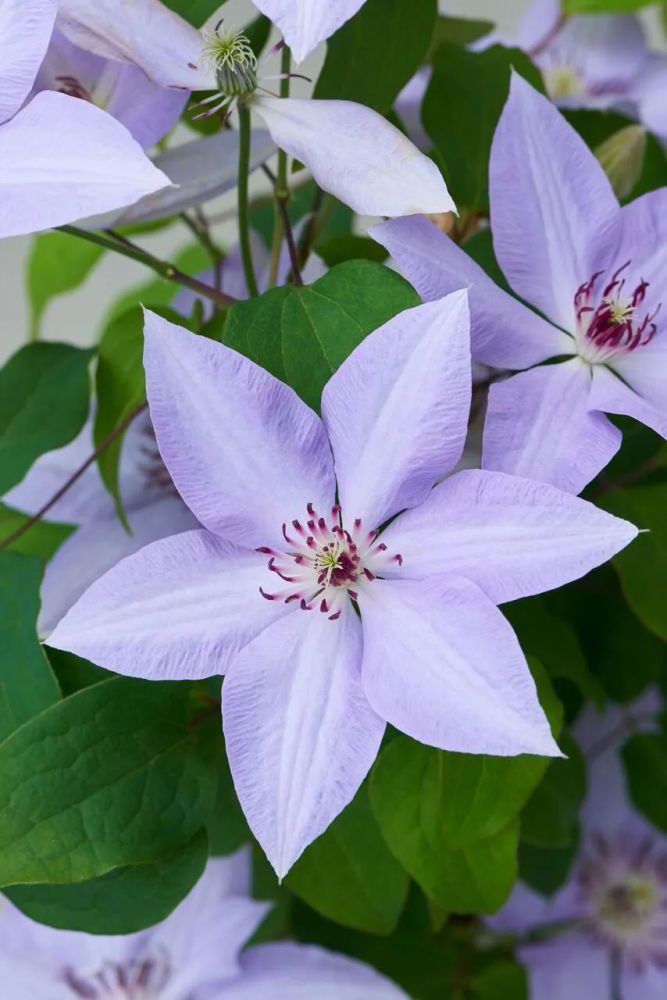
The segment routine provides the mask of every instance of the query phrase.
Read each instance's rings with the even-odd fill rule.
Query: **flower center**
[[[244,97],[254,92],[257,87],[257,59],[248,38],[240,32],[221,32],[222,21],[219,21],[214,30],[205,34],[202,52],[203,58],[214,68],[220,95],[230,99]]]
[[[577,70],[570,66],[564,64],[552,66],[544,71],[545,88],[550,97],[554,100],[583,95],[585,89],[583,77]]]
[[[302,610],[312,610],[317,607],[332,620],[340,618],[345,597],[356,600],[360,589],[372,581],[391,565],[402,564],[401,554],[390,554],[385,544],[378,540],[379,531],[365,529],[360,518],[355,519],[349,529],[344,526],[341,508],[336,504],[331,510],[329,519],[319,515],[313,505],[308,503],[306,521],[292,520],[290,530],[285,522],[281,529],[287,546],[283,551],[261,546],[257,551],[269,556],[268,569],[290,586],[270,594],[260,587],[260,592],[265,599],[289,602],[298,601]]]
[[[640,838],[624,835],[611,840],[597,834],[591,841],[578,874],[578,882],[585,913],[585,927],[594,939],[619,952],[624,961],[639,969],[651,964],[664,965],[667,960],[667,853],[658,849],[650,835]]]
[[[71,969],[66,969],[63,979],[73,998],[85,998],[85,1000],[159,1000],[160,995],[171,977],[171,966],[165,954],[132,962],[124,965],[108,962],[94,972],[79,973]]]
[[[652,312],[642,307],[650,284],[642,278],[632,291],[626,289],[626,278],[622,276],[632,261],[628,261],[615,271],[605,286],[598,290],[598,283],[604,272],[597,272],[577,290],[574,300],[576,319],[576,335],[579,355],[590,364],[606,363],[615,355],[636,350],[650,341],[658,329],[654,321],[661,307],[660,302]]]

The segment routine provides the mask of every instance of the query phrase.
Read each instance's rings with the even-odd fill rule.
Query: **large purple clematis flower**
[[[61,93],[47,92],[38,94],[24,106],[51,39],[58,0],[3,0],[0,16],[0,237],[29,233],[74,221],[85,216],[121,207],[169,184],[168,178],[149,161],[126,129],[113,118],[92,105]]]
[[[484,442],[483,466],[549,482],[577,494],[608,462],[620,445],[621,435],[603,413],[630,415],[667,437],[667,336],[661,324],[660,306],[665,290],[665,228],[667,192],[661,188],[621,208],[599,163],[555,107],[516,74],[493,143],[490,171],[491,222],[496,257],[513,291],[547,318],[543,318],[497,287],[466,253],[424,219],[395,220],[375,227],[371,234],[389,250],[401,270],[427,301],[456,288],[470,286],[474,359],[502,369],[531,369],[491,387]],[[566,357],[562,364],[539,365],[546,360]]]
[[[276,145],[307,166],[322,189],[333,194],[358,213],[396,217],[420,212],[435,213],[454,210],[454,204],[439,170],[401,132],[380,115],[365,106],[348,101],[328,101],[282,98],[258,93],[258,65],[249,43],[241,33],[207,29],[203,36],[157,0],[133,0],[130,17],[116,17],[116,0],[101,0],[93,5],[85,0],[63,0],[60,22],[76,43],[92,52],[136,64],[154,81],[164,86],[214,91],[208,103],[213,110],[229,109],[237,97],[245,100],[261,115]]]
[[[161,454],[181,495],[205,529],[155,543],[127,559],[91,587],[58,626],[48,641],[125,674],[154,678],[200,678],[224,672],[223,717],[229,758],[238,795],[251,827],[281,876],[352,798],[374,761],[387,721],[420,741],[450,750],[503,755],[558,754],[517,639],[496,604],[565,584],[611,556],[635,536],[636,528],[552,487],[497,473],[464,470],[432,488],[457,463],[464,445],[470,396],[469,324],[465,292],[403,312],[362,341],[324,388],[321,420],[291,389],[236,352],[147,314],[145,365],[151,414]]]
[[[667,839],[634,810],[629,800],[619,750],[630,732],[654,728],[660,700],[650,691],[633,705],[609,710],[600,718],[587,708],[575,731],[588,757],[589,792],[581,816],[581,846],[566,883],[550,900],[519,883],[503,910],[487,922],[496,929],[523,935],[540,927],[556,929],[563,922],[560,932],[548,935],[540,943],[521,945],[518,955],[528,970],[531,1000],[586,1000],[616,996],[623,1000],[660,1000],[667,995]]]
[[[269,911],[270,904],[250,899],[250,863],[246,849],[228,858],[211,859],[198,884],[166,920],[148,930],[125,936],[101,936],[55,929],[31,921],[3,899],[0,911],[0,970],[4,1000],[83,1000],[274,1000],[278,995],[287,1000],[308,1000],[315,995],[322,1000],[408,1000],[403,991],[366,964],[314,947],[281,942],[242,949]]]

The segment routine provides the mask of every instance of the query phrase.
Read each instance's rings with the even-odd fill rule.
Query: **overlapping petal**
[[[249,950],[241,957],[242,975],[239,979],[224,986],[215,1000],[275,1000],[276,995],[282,995],[287,1000],[311,1000],[315,996],[320,1000],[407,1000],[406,994],[372,968],[346,956],[333,954],[317,947],[282,942],[262,945]]]
[[[256,547],[282,545],[282,523],[304,515],[305,504],[311,502],[319,509],[327,509],[334,501],[335,487],[331,452],[322,422],[289,387],[235,351],[202,337],[198,337],[147,311],[145,359],[147,389],[151,416],[162,456],[182,497],[204,526],[240,544]]]
[[[403,558],[400,576],[419,579],[446,572],[467,578],[483,590],[494,603],[502,603],[559,587],[584,575],[625,547],[638,534],[635,526],[600,510],[592,504],[550,486],[497,472],[464,470],[437,486],[423,505],[401,515],[382,535],[391,550],[400,552]]]
[[[621,434],[599,410],[591,398],[592,370],[577,358],[565,363],[538,367],[491,386],[484,430],[482,467],[548,483],[576,495],[605,467],[621,445]]]
[[[208,89],[215,86],[215,75],[212,67],[206,65],[201,58],[202,40],[200,32],[159,0],[133,0],[123,3],[121,12],[117,0],[60,0],[57,23],[60,29],[69,39],[82,48],[108,59],[137,64],[153,81],[163,86],[179,87],[188,90]]]
[[[660,410],[650,402],[646,401],[612,372],[603,366],[597,366],[594,372],[590,398],[591,406],[609,413],[631,416],[652,429],[663,437],[667,439],[667,396],[663,394],[661,401],[662,406]],[[666,384],[667,384],[667,373],[662,373]]]
[[[242,549],[201,529],[162,539],[125,558],[89,588],[58,625],[48,639],[50,646],[71,651],[104,667],[126,675],[157,679],[196,679],[223,673],[240,650],[287,610],[286,605],[263,600],[257,588],[272,586],[265,558],[252,550]]]
[[[489,598],[471,581],[449,574],[450,567],[445,563],[449,575],[431,577],[425,580],[376,580],[359,595],[364,631],[362,682],[371,706],[392,725],[421,742],[451,751],[508,755],[531,753],[554,756],[560,754],[536,694],[535,686],[513,630]]]
[[[423,300],[430,301],[461,288],[468,288],[471,317],[471,340],[473,356],[476,361],[502,368],[524,368],[554,356],[573,353],[574,339],[539,316],[498,287],[472,258],[428,220],[420,215],[381,223],[371,228],[368,233],[387,249],[401,272],[418,291]]]
[[[471,369],[467,296],[465,291],[402,312],[366,338],[337,370],[324,389],[321,408],[334,455],[340,502],[348,517],[362,517],[369,528],[375,528],[400,510],[420,503],[440,477],[453,468],[461,456],[466,435],[471,393]]]
[[[272,21],[278,26],[292,52],[297,63],[302,61],[318,44],[328,38],[361,8],[365,0],[338,0],[334,3],[329,0],[256,0],[255,5]]]
[[[612,263],[618,234],[618,204],[602,167],[583,141],[552,104],[514,73],[508,100],[494,136],[490,166],[491,222],[497,259],[510,285],[524,299],[535,306],[555,323],[571,331],[574,320],[574,294],[596,271]]]
[[[19,109],[30,92],[39,67],[46,52],[52,32],[58,6],[58,0],[4,0],[0,6],[0,123],[5,122]]]
[[[317,611],[307,612],[297,608],[250,643],[233,664],[223,686],[223,720],[228,756],[236,790],[247,820],[279,876],[284,875],[304,850],[351,800],[377,756],[385,724],[370,708],[361,686],[360,669],[362,650],[361,624],[347,601],[340,618],[334,622]]]
[[[572,1000],[581,994],[583,983],[585,997],[612,997],[611,966],[608,952],[589,940],[580,933],[563,934],[552,941],[523,948],[519,952],[520,960],[527,967],[530,993],[541,1000]],[[631,1000],[641,1000],[637,997]]]
[[[349,101],[286,99],[261,96],[254,99],[253,106],[263,118],[276,144],[290,155],[306,165],[321,188],[331,193],[359,214],[395,216],[453,211],[455,207],[442,176],[433,162],[416,148],[399,130],[370,108]]]
[[[57,93],[45,92],[38,95],[10,121],[0,127],[0,237],[36,232],[127,205],[169,184],[168,178],[150,162],[125,128],[109,115],[85,101]]]

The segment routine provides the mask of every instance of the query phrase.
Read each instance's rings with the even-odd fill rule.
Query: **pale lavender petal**
[[[663,1000],[667,994],[667,969],[654,965],[648,965],[640,970],[629,968],[624,968],[621,973],[621,985],[623,1000]]]
[[[58,7],[58,0],[4,0],[0,6],[0,123],[6,121],[20,108],[30,91],[49,43]]]
[[[105,516],[82,525],[62,544],[47,565],[40,592],[41,606],[38,622],[39,636],[48,636],[68,611],[88,588],[93,583],[125,557],[139,551],[144,546],[161,538],[191,530],[199,526],[194,516],[178,497],[163,499],[128,514],[131,533],[126,530],[113,510]]]
[[[85,101],[58,93],[46,92],[39,94],[20,112],[0,129],[0,237],[30,233],[71,222],[94,213],[104,212],[129,204],[169,183],[168,178],[150,162],[128,131],[111,116]]]
[[[215,87],[215,74],[212,66],[208,66],[201,57],[202,41],[201,33],[159,0],[135,0],[123,4],[122,15],[119,11],[118,0],[60,0],[57,25],[69,39],[82,48],[108,59],[136,64],[153,80],[160,85],[190,90],[211,89]]]
[[[667,137],[667,57],[663,54],[653,53],[646,62],[644,69],[634,83],[630,96],[637,104],[640,121],[663,140]]]
[[[581,904],[579,887],[574,880],[569,880],[553,897],[546,897],[520,882],[516,884],[509,899],[499,912],[489,917],[485,917],[485,924],[495,930],[517,934],[524,934],[539,926],[563,920],[571,920],[581,915]]]
[[[332,35],[362,7],[364,0],[297,0],[255,0],[255,6],[278,26],[297,63],[301,62],[319,43],[326,40]]]
[[[264,601],[258,589],[262,584],[266,590],[272,585],[264,556],[222,540],[203,530],[195,530],[159,540],[121,561],[86,591],[49,636],[48,645],[74,653],[122,674],[153,679],[196,679],[223,673],[239,651],[288,609],[283,603]]]
[[[667,438],[667,396],[663,393],[661,401],[663,407],[659,409],[650,402],[645,400],[610,370],[602,366],[595,366],[589,405],[604,412],[630,416],[649,427],[664,438]],[[667,372],[663,372],[662,376],[667,389]]]
[[[604,101],[605,91],[609,96],[608,101],[617,103],[642,69],[648,57],[648,49],[640,20],[636,15],[606,15],[576,16],[568,19],[545,54],[552,48],[554,61],[563,52],[563,61],[571,62],[581,75],[586,89],[590,95],[589,101],[595,102],[598,93]]]
[[[541,366],[519,374],[503,382],[495,383],[490,389],[484,431],[482,467],[549,483],[567,492],[578,494],[608,463],[621,445],[621,434],[591,402],[591,367],[575,357],[566,363]]]
[[[369,234],[389,251],[399,270],[417,290],[424,301],[430,301],[461,288],[468,288],[471,316],[471,338],[473,357],[476,361],[502,368],[523,368],[561,354],[572,354],[574,349],[574,339],[539,316],[499,288],[467,254],[425,217],[415,216],[381,223],[371,228]]]
[[[408,1000],[407,995],[394,984],[371,967],[349,957],[328,952],[316,946],[295,944],[290,942],[276,942],[249,949],[241,957],[242,974],[238,979],[223,986],[215,1000],[273,1000],[280,995],[286,1000],[356,1000]]]
[[[433,161],[423,154],[394,126],[370,108],[348,101],[329,101],[298,99],[280,99],[262,96],[255,98],[253,105],[263,118],[276,144],[290,155],[308,167],[319,186],[361,214],[395,216],[453,211],[455,207],[442,176]]]
[[[340,502],[348,519],[362,517],[367,527],[372,530],[399,511],[422,502],[436,481],[455,466],[462,454],[466,436],[471,394],[471,372],[467,294],[460,291],[444,298],[402,312],[364,339],[326,384],[322,398],[322,412],[334,455]]]
[[[238,656],[223,685],[223,719],[227,751],[236,791],[249,824],[280,878],[287,872],[308,845],[319,836],[352,799],[376,757],[385,725],[369,706],[362,689],[359,674],[362,651],[361,625],[348,601],[336,622],[317,611],[296,610],[265,631]]]
[[[587,502],[548,485],[500,473],[469,469],[459,472],[435,488],[424,504],[403,514],[383,532],[383,539],[392,552],[400,552],[404,560],[400,569],[385,572],[414,579],[450,572],[473,581],[497,604],[559,587],[586,574],[625,547],[638,534],[635,526],[610,515]]]
[[[615,246],[616,228],[618,224],[618,204],[602,167],[580,137],[551,103],[517,74],[513,74],[509,98],[499,122],[493,142],[490,166],[491,222],[497,259],[508,281],[517,294],[536,307],[555,323],[572,332],[574,321],[574,296],[580,286],[591,278],[594,271],[608,265]]]
[[[612,996],[610,951],[595,944],[582,934],[574,932],[557,936],[546,942],[521,948],[517,956],[526,967],[528,972],[530,996],[540,1000],[604,1000]]]
[[[204,203],[236,187],[238,172],[238,130],[224,130],[217,134],[196,139],[169,149],[155,157],[155,166],[165,174],[171,186],[141,199],[135,204],[118,212],[85,220],[85,228],[94,229],[157,220]],[[251,137],[250,171],[254,171],[275,152],[275,146],[268,132],[263,129],[252,129]]]
[[[312,502],[317,509],[326,509],[333,504],[335,487],[331,452],[322,422],[289,387],[232,349],[186,331],[147,310],[145,332],[145,360],[148,400],[160,451],[179,492],[203,525],[226,538],[251,547],[283,544],[282,523],[305,515],[306,504]]]
[[[549,37],[558,23],[561,13],[561,0],[532,0],[522,13],[513,43],[527,51],[533,49]]]
[[[665,280],[665,272],[667,262],[667,188],[661,188],[643,195],[620,209],[621,236],[618,254],[621,258],[620,264],[626,259],[630,261],[632,276],[628,278],[628,287],[632,287],[634,280],[641,278],[649,283],[647,298],[656,299],[656,304],[664,298]]]
[[[392,725],[420,742],[451,751],[509,756],[525,753],[555,756],[560,754],[537,696],[534,683],[515,634],[498,609],[476,585],[461,577],[450,575],[420,580],[375,580],[358,595],[363,625],[362,683],[372,708]]]
[[[423,65],[414,75],[403,88],[396,99],[394,107],[401,120],[411,141],[422,150],[429,150],[432,146],[432,142],[424,130],[421,120],[421,106],[432,75],[432,67]]]

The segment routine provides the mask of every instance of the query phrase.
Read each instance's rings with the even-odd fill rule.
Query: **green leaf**
[[[560,745],[567,757],[551,761],[543,779],[529,800],[521,815],[521,840],[538,847],[564,848],[576,842],[578,835],[578,816],[586,791],[586,768],[582,753],[572,738],[566,733],[561,736]]]
[[[189,725],[188,686],[176,683],[142,682],[126,678],[115,678],[86,688],[32,718],[0,745],[0,884],[82,881],[98,877],[116,867],[153,862],[173,851],[202,827],[215,796],[215,773],[200,757],[194,742],[197,730]]]
[[[221,7],[221,0],[165,0],[166,6],[181,16],[196,28],[202,27],[207,20]]]
[[[366,0],[358,13],[344,24],[328,42],[326,59],[313,94],[314,98],[351,100],[371,107],[380,112],[388,111],[401,90],[424,61],[433,33],[437,12],[437,0]]]
[[[513,67],[538,89],[542,90],[541,75],[525,54],[519,50],[495,45],[481,52],[472,52],[457,45],[444,43],[434,57],[434,70],[422,107],[422,119],[425,129],[432,140],[449,189],[457,205],[478,211],[488,211],[488,165],[493,134],[509,92],[510,73]]]
[[[98,878],[74,884],[17,885],[3,890],[11,902],[30,918],[52,927],[94,934],[130,934],[144,929],[166,918],[190,891],[202,875],[208,856],[207,834],[202,830],[184,844],[161,859],[141,865],[117,868]]]
[[[630,795],[636,807],[660,830],[667,832],[667,734],[661,733],[637,733],[622,746],[621,755],[625,769]]]
[[[60,232],[46,232],[33,237],[27,268],[27,288],[30,305],[30,338],[35,341],[39,336],[41,320],[47,307],[52,299],[75,289],[82,283],[95,267],[106,250],[102,247]]]
[[[521,880],[536,891],[545,896],[551,896],[565,883],[569,875],[578,847],[576,842],[563,848],[550,849],[541,848],[525,842],[521,841],[519,847],[519,872]]]
[[[21,481],[35,460],[43,453],[66,445],[79,433],[87,417],[89,406],[89,380],[88,367],[92,352],[59,343],[36,343],[25,346],[13,355],[0,371],[0,495]]]
[[[403,310],[418,304],[418,296],[404,279],[380,264],[359,260],[340,264],[311,285],[304,287],[287,286],[273,289],[254,299],[237,303],[229,309],[222,336],[224,343],[245,355],[291,386],[314,409],[319,410],[322,389],[332,374],[366,335]]]
[[[9,550],[37,556],[44,560],[50,559],[60,546],[70,535],[75,528],[69,525],[41,520],[32,525],[22,536],[8,546]],[[0,503],[0,539],[5,539],[19,529],[29,520],[29,516],[4,505]]]
[[[472,1000],[524,1000],[528,1000],[528,984],[526,970],[518,964],[508,959],[500,959],[487,967],[475,977],[472,990]]]
[[[215,762],[217,767],[218,783],[216,801],[207,822],[207,828],[211,854],[224,856],[233,852],[249,841],[251,837],[247,823],[236,794],[224,745],[220,739],[220,735],[217,731]]]
[[[60,699],[60,692],[57,682],[37,637],[36,622],[40,604],[39,593],[43,571],[43,563],[35,557],[3,550],[0,554],[0,682],[3,686],[5,703],[0,730],[0,740],[18,726]]]
[[[408,877],[386,846],[370,807],[367,789],[363,786],[350,804],[318,839],[306,849],[285,880],[287,886],[317,911],[343,925],[371,933],[388,934],[396,927],[408,890]]]
[[[667,483],[636,487],[616,491],[602,497],[599,502],[605,509],[636,524],[643,532],[613,559],[613,564],[618,573],[626,600],[641,622],[663,640],[667,640],[667,616],[664,611],[667,606]]]
[[[381,263],[387,259],[387,252],[382,246],[369,238],[353,234],[349,234],[344,236],[340,236],[318,245],[317,250],[318,255],[323,259],[329,268],[352,259],[366,259]]]
[[[564,115],[570,123],[579,133],[592,151],[597,155],[601,146],[606,144],[622,131],[628,129],[638,129],[635,121],[614,111],[608,110],[576,109],[564,111]],[[664,186],[667,182],[667,157],[661,141],[649,132],[645,137],[645,147],[640,170],[634,184],[625,194],[620,196],[623,201],[632,200],[647,192]]]
[[[466,47],[488,34],[494,29],[494,23],[490,21],[446,16],[441,15],[437,19],[433,35],[430,55],[433,55],[439,46],[445,43]]]
[[[631,12],[653,4],[656,0],[563,0],[563,14],[603,14],[607,13],[614,14]]]

